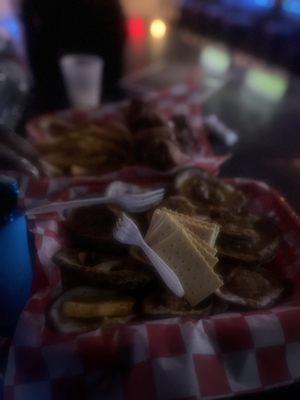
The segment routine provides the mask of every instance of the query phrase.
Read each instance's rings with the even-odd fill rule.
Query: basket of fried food
[[[43,164],[48,175],[53,176],[95,176],[121,170],[127,167],[141,166],[153,169],[157,171],[168,171],[189,163],[200,155],[204,145],[207,154],[209,145],[206,140],[200,140],[204,133],[195,132],[191,127],[186,117],[182,115],[176,115],[168,120],[155,110],[151,105],[135,99],[123,112],[122,117],[97,120],[91,118],[70,120],[57,116],[45,117],[40,127],[46,134],[43,139],[35,140],[35,145],[40,153]],[[30,124],[28,129],[30,134]]]
[[[102,205],[76,209],[69,213],[65,223],[68,234],[68,245],[61,249],[52,259],[60,267],[64,291],[54,302],[49,312],[49,321],[54,328],[64,333],[81,332],[133,321],[173,317],[190,318],[199,318],[234,309],[246,310],[265,309],[279,302],[289,291],[289,286],[273,265],[281,235],[275,219],[247,212],[247,199],[244,193],[221,179],[213,178],[196,169],[189,169],[178,174],[172,184],[168,187],[166,196],[158,206],[140,214],[129,215],[140,228],[146,242],[175,272],[184,289],[184,296],[179,298],[169,291],[143,252],[137,248],[119,243],[113,238],[113,230],[122,210],[110,205]]]

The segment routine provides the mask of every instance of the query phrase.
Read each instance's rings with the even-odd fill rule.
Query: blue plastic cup
[[[18,185],[14,179],[0,176],[0,316],[0,335],[6,336],[11,334],[21,312],[29,298],[32,284],[32,266],[26,218],[17,210]]]

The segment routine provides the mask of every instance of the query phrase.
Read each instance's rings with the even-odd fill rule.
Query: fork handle
[[[88,199],[74,200],[58,202],[54,202],[50,204],[37,207],[30,209],[27,210],[25,214],[28,216],[30,216],[47,213],[52,212],[59,212],[63,211],[67,209],[71,209],[79,207],[103,204],[107,203],[108,201],[112,201],[112,199],[108,197],[98,197],[96,198]]]
[[[184,293],[183,287],[179,279],[175,273],[161,258],[155,251],[144,242],[142,244],[142,248],[144,252],[153,265],[157,272],[168,287],[175,295],[179,297],[183,297]]]

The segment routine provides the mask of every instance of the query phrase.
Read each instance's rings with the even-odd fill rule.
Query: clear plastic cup
[[[60,63],[69,100],[72,106],[76,108],[94,108],[100,105],[102,82],[103,68],[104,62],[100,57],[93,55],[85,55],[81,54],[75,55],[66,55],[62,57]]]

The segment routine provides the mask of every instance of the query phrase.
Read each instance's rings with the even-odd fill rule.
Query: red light
[[[144,40],[146,36],[146,26],[145,22],[142,18],[138,17],[131,17],[133,18],[129,18],[127,24],[129,39],[136,43],[140,42]]]

